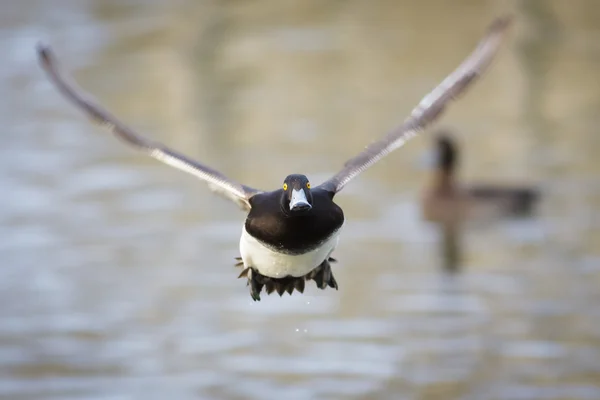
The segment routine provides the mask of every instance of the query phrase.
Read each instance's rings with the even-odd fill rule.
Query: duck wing
[[[474,51],[464,60],[460,66],[442,81],[435,89],[425,96],[402,124],[391,131],[381,139],[369,145],[360,153],[346,162],[343,168],[335,175],[323,183],[319,187],[334,194],[340,191],[351,180],[384,157],[404,144],[441,116],[447,104],[467,90],[477,78],[487,70],[498,51],[506,32],[511,24],[512,16],[504,16],[494,20]]]
[[[104,126],[116,136],[127,144],[166,164],[193,175],[206,182],[213,191],[237,203],[242,209],[247,210],[251,208],[249,199],[260,191],[239,183],[228,178],[220,172],[173,150],[160,143],[149,140],[138,134],[97,102],[62,71],[50,47],[43,45],[38,45],[37,52],[40,63],[51,81],[66,98],[93,120]]]

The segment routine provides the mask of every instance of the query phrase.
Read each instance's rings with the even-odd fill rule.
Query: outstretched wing
[[[41,66],[58,89],[65,97],[95,121],[106,127],[116,136],[129,145],[143,151],[150,156],[164,163],[193,175],[208,183],[209,187],[217,193],[224,196],[237,203],[242,209],[250,210],[249,198],[260,191],[243,185],[228,178],[218,171],[202,164],[172,150],[158,142],[154,142],[144,138],[122,122],[94,100],[62,72],[50,47],[39,44],[37,50]]]
[[[404,123],[390,132],[382,139],[367,146],[365,150],[346,162],[343,169],[331,178],[323,183],[319,187],[333,193],[339,192],[349,181],[387,155],[403,145],[440,116],[448,103],[464,92],[489,66],[498,51],[504,35],[513,20],[510,16],[494,19],[487,32],[476,48],[465,61],[430,93],[424,97]]]

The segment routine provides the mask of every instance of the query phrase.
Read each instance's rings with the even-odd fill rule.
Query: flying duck
[[[239,245],[240,253],[237,266],[243,268],[240,277],[245,277],[253,300],[257,302],[264,287],[268,295],[277,290],[280,296],[286,291],[291,295],[294,289],[303,293],[306,281],[314,280],[318,288],[338,288],[329,263],[336,261],[330,256],[338,243],[339,234],[345,220],[343,210],[333,201],[335,195],[356,176],[405,143],[438,118],[448,103],[466,90],[490,65],[511,22],[511,17],[507,16],[494,20],[476,48],[462,64],[421,101],[404,122],[378,141],[372,143],[356,156],[348,160],[340,171],[321,184],[313,186],[304,174],[288,174],[279,190],[262,191],[234,181],[215,169],[187,157],[161,144],[144,138],[95,101],[62,72],[50,47],[39,43],[37,50],[40,63],[51,81],[66,98],[93,120],[104,126],[125,143],[164,163],[189,173],[206,182],[213,191],[237,203],[247,214]]]
[[[456,180],[456,170],[458,162],[458,147],[455,141],[446,130],[436,133],[434,141],[435,166],[429,186],[424,192],[422,204],[422,212],[425,219],[430,221],[448,223],[460,223],[467,220],[483,220],[489,218],[525,216],[531,214],[540,196],[539,191],[535,188],[527,186],[511,186],[487,183],[464,185]]]

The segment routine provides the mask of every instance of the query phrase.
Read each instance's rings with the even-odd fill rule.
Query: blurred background
[[[0,138],[0,398],[6,399],[600,399],[600,134],[600,4],[597,0],[309,1],[275,0],[0,0]],[[431,129],[353,181],[337,198],[347,217],[333,269],[341,290],[319,290],[311,283],[303,295],[265,296],[254,304],[234,265],[244,214],[233,204],[210,193],[205,184],[127,148],[87,120],[58,94],[37,65],[34,48],[40,39],[52,44],[65,70],[118,115],[141,132],[201,160],[250,186],[277,189],[288,173],[303,172],[316,183],[335,173],[345,160],[404,119],[411,109],[473,49],[493,18],[510,10],[517,21],[492,70],[450,109],[437,126],[452,129],[461,145],[461,180],[532,184],[544,193],[537,212],[529,218],[499,220],[462,231],[460,272],[444,272],[439,229],[421,218],[419,200],[431,174],[417,160],[432,145]]]

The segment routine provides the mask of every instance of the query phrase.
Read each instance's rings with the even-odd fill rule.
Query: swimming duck
[[[427,220],[452,224],[457,224],[467,220],[483,220],[487,218],[522,216],[530,214],[540,196],[538,190],[525,186],[506,186],[490,184],[484,184],[460,185],[456,179],[456,171],[458,163],[458,148],[452,136],[446,131],[441,131],[436,134],[434,142],[436,165],[430,185],[426,190],[423,197],[422,208],[423,216]]]
[[[405,143],[438,118],[448,103],[466,90],[489,66],[498,51],[506,30],[510,26],[511,16],[495,19],[477,47],[462,64],[422,100],[402,124],[349,160],[339,172],[319,185],[313,186],[304,174],[288,174],[279,190],[262,191],[232,180],[220,172],[158,143],[144,138],[95,101],[62,72],[50,47],[40,44],[37,49],[40,63],[51,81],[66,98],[91,118],[104,126],[125,143],[164,163],[189,173],[206,182],[213,191],[237,203],[247,214],[240,239],[238,265],[243,268],[239,277],[245,277],[253,300],[257,302],[264,287],[268,295],[275,291],[281,295],[286,291],[291,295],[294,289],[303,293],[306,281],[313,279],[320,290],[329,287],[337,289],[338,285],[332,273],[330,263],[336,261],[330,257],[338,243],[339,234],[345,220],[343,211],[332,199],[356,176]]]

